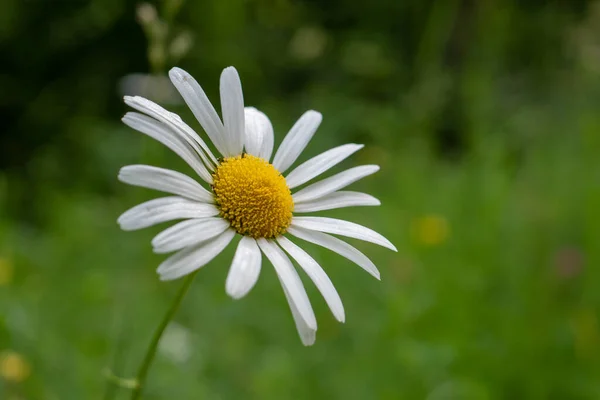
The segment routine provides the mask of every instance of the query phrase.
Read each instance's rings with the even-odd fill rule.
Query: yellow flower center
[[[247,154],[240,156],[225,158],[217,168],[213,175],[213,189],[217,205],[223,218],[227,219],[238,233],[256,238],[271,238],[285,233],[292,219],[293,199],[284,177],[278,172],[272,164],[260,158]]]

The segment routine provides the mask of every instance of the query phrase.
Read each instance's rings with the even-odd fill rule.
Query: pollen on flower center
[[[284,177],[277,171],[273,165],[263,159],[247,154],[240,156],[225,158],[217,168],[213,175],[213,189],[217,205],[223,218],[227,219],[238,233],[256,238],[271,238],[285,233],[292,219],[293,199]]]

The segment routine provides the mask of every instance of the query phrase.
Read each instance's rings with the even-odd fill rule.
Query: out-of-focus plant
[[[147,41],[147,58],[150,73],[135,73],[125,76],[120,83],[120,88],[123,95],[140,95],[165,104],[175,104],[180,102],[180,98],[174,90],[166,75],[167,67],[175,65],[188,54],[194,44],[193,35],[189,29],[177,26],[175,20],[185,0],[164,0],[160,9],[147,2],[140,3],[136,8],[136,18],[143,31]]]
[[[12,282],[13,276],[14,271],[12,262],[8,259],[0,256],[0,286],[4,286],[8,285]]]
[[[31,373],[31,366],[24,356],[13,350],[4,350],[0,355],[0,377],[4,380],[11,383],[21,383],[29,377]]]
[[[583,22],[575,27],[572,31],[571,38],[571,42],[581,65],[587,70],[594,73],[600,73],[600,1],[595,1],[590,5],[588,14]]]
[[[177,28],[175,25],[175,19],[181,8],[184,2],[183,0],[164,0],[162,4],[160,16],[159,12],[152,4],[144,2],[138,5],[136,11],[137,20],[144,32],[148,43],[147,51],[149,64],[151,72],[155,74],[165,74],[167,65],[178,63],[189,51],[193,44],[193,38],[191,32],[185,28]]]
[[[421,245],[426,246],[434,246],[442,244],[447,239],[449,232],[448,224],[445,218],[439,215],[425,215],[412,221],[411,228],[412,235],[415,241]]]

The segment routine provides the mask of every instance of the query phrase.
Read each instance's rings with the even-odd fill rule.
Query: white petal
[[[128,184],[166,192],[202,202],[209,203],[214,203],[214,196],[192,178],[176,171],[145,165],[130,165],[122,168],[119,172],[118,179],[123,182]]]
[[[291,227],[298,227],[321,232],[336,234],[369,242],[397,251],[396,247],[388,240],[380,234],[370,229],[358,224],[347,221],[332,218],[320,217],[293,217]]]
[[[227,154],[226,139],[224,131],[224,127],[215,109],[201,87],[193,77],[185,71],[176,67],[169,70],[169,76],[173,84],[177,89],[215,146],[221,154]]]
[[[279,236],[276,240],[282,248],[293,258],[297,261],[317,287],[322,294],[336,319],[341,322],[345,322],[345,315],[343,305],[339,295],[330,279],[321,266],[308,254],[301,248],[283,236]]]
[[[217,163],[216,159],[206,144],[191,127],[184,123],[182,119],[176,114],[169,111],[157,104],[149,100],[139,96],[125,96],[124,100],[126,104],[139,111],[144,113],[162,123],[173,131],[173,133],[185,143],[194,149],[203,161],[206,167],[212,171]]]
[[[208,183],[212,183],[212,177],[196,152],[168,127],[164,124],[146,115],[135,112],[129,112],[121,119],[125,124],[138,131],[145,134],[158,141],[173,151],[183,159],[202,179]]]
[[[211,218],[192,219],[186,220],[176,224],[171,227],[166,229],[154,237],[152,244],[156,253],[166,253],[174,251],[206,241],[220,234],[229,228],[229,222],[219,217],[209,217]]]
[[[377,206],[381,204],[379,200],[372,196],[364,193],[348,191],[337,191],[314,200],[313,200],[294,205],[294,212],[300,213],[311,212],[340,208],[356,206]]]
[[[380,274],[377,268],[373,262],[361,252],[349,244],[333,236],[320,232],[312,231],[297,227],[289,227],[287,231],[288,233],[301,239],[318,245],[326,248],[342,256],[355,263],[377,279],[380,280]]]
[[[312,184],[297,192],[293,196],[294,203],[306,202],[317,199],[334,192],[378,171],[379,167],[375,165],[366,165],[352,168]]]
[[[188,247],[181,250],[168,258],[158,267],[157,272],[163,281],[176,279],[180,277],[188,274],[202,267],[208,263],[224,250],[231,241],[235,235],[234,229],[228,229],[217,237],[211,240],[193,247]]]
[[[272,154],[274,142],[274,133],[272,125],[269,119],[265,114],[253,107],[245,107],[245,135],[244,144],[247,153],[264,159],[268,161],[270,160]]]
[[[286,176],[286,183],[290,189],[297,187],[321,174],[339,163],[360,149],[365,145],[347,144],[332,149],[308,160],[296,168]]]
[[[243,236],[239,243],[230,269],[226,281],[226,291],[228,295],[235,299],[242,298],[250,291],[257,281],[260,273],[262,256],[259,248],[255,240],[248,236]]]
[[[302,115],[299,120],[295,123],[280,145],[276,153],[272,163],[279,172],[283,173],[293,164],[309,142],[320,124],[322,120],[322,116],[318,111],[309,110]]]
[[[228,156],[240,155],[243,150],[243,141],[245,128],[244,113],[244,104],[242,88],[240,78],[237,70],[233,67],[227,67],[222,71],[220,82],[220,86],[221,104],[226,145],[228,149],[229,153],[223,155]]]
[[[309,300],[301,280],[288,257],[285,254],[277,245],[274,241],[260,238],[256,240],[261,249],[273,265],[278,276],[282,284],[297,308],[300,315],[309,328],[317,330],[316,319]]]
[[[209,170],[213,171],[215,166],[219,164],[216,158],[207,145],[193,129],[182,120],[180,116],[174,113],[171,113],[169,121],[173,127],[186,135],[186,139],[199,154]],[[201,147],[201,151],[194,145],[196,144]]]
[[[306,346],[310,346],[314,344],[316,337],[316,328],[312,328],[305,322],[293,300],[284,285],[282,283],[283,290],[291,310],[294,321],[298,332],[302,342]]]
[[[200,218],[218,215],[219,211],[214,205],[210,204],[202,203],[176,196],[154,199],[138,205],[130,209],[124,213],[118,218],[118,222],[123,230],[135,230],[151,226],[159,223],[177,219],[194,218]]]

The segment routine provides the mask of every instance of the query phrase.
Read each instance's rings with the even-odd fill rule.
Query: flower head
[[[155,253],[177,252],[162,263],[157,271],[162,280],[172,280],[193,272],[208,263],[228,246],[236,236],[240,238],[226,282],[226,291],[232,298],[241,298],[249,292],[259,277],[263,253],[274,267],[288,301],[302,341],[306,346],[314,343],[317,326],[314,314],[304,287],[287,253],[305,271],[321,292],[336,318],[343,323],[345,317],[342,302],[329,277],[314,259],[287,237],[292,236],[327,248],[352,261],[379,279],[379,272],[373,263],[359,250],[330,234],[339,235],[371,242],[397,251],[395,247],[383,236],[370,229],[354,223],[337,219],[295,215],[350,206],[375,206],[381,203],[369,194],[340,190],[354,182],[379,170],[378,166],[368,165],[352,168],[297,190],[301,186],[327,171],[363,147],[356,144],[347,144],[329,150],[306,161],[285,175],[309,142],[323,119],[317,111],[307,111],[292,127],[273,157],[274,132],[268,117],[257,109],[244,106],[241,83],[237,71],[229,66],[221,74],[220,89],[222,120],[199,84],[183,70],[174,67],[168,75],[221,156],[216,157],[202,138],[177,115],[144,98],[126,96],[124,102],[139,112],[129,112],[122,118],[125,124],[159,141],[180,156],[207,186],[186,175],[175,171],[144,165],[125,166],[119,173],[119,179],[128,184],[159,190],[173,195],[152,200],[134,207],[120,216],[118,222],[123,230],[134,230],[173,220],[184,220],[158,234],[152,241]]]

